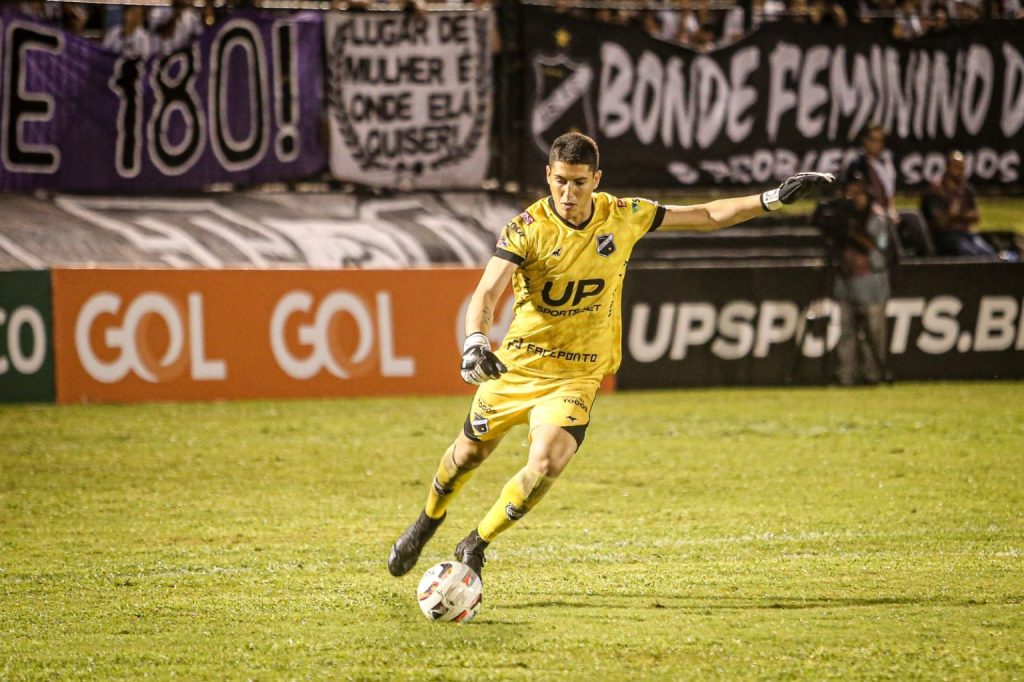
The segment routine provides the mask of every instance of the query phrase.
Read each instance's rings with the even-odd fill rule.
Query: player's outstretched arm
[[[709,232],[741,223],[769,211],[776,210],[805,196],[809,195],[834,182],[834,177],[831,173],[802,172],[790,177],[777,188],[760,194],[716,200],[703,204],[688,206],[665,206],[665,215],[660,229]]]
[[[515,270],[518,266],[514,263],[497,257],[492,257],[485,268],[484,272],[471,298],[466,315],[466,333],[460,370],[464,382],[472,384],[479,384],[489,379],[496,379],[507,370],[493,352],[487,334],[493,323],[494,313],[498,300],[507,287]]]

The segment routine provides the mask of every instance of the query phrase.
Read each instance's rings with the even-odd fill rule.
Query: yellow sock
[[[479,525],[477,531],[482,539],[489,542],[538,504],[557,479],[546,475],[527,466],[515,474],[505,485],[500,496]]]
[[[430,489],[425,507],[426,515],[433,519],[442,518],[449,502],[473,474],[478,465],[456,465],[454,458],[455,447],[453,443],[447,450],[442,458]]]

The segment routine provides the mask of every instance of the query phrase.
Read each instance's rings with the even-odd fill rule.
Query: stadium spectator
[[[834,274],[833,296],[840,306],[841,330],[837,351],[836,382],[845,386],[860,384],[874,385],[883,380],[891,383],[892,377],[888,369],[885,307],[890,294],[889,266],[896,256],[888,222],[872,203],[867,180],[860,170],[855,169],[846,176],[842,198],[820,205],[812,221],[823,230],[832,249]]]
[[[332,0],[330,7],[333,10],[352,12],[358,12],[358,13],[370,11],[371,8],[369,0]]]
[[[678,33],[680,22],[681,14],[677,8],[678,3],[667,1],[659,3],[657,8],[649,11],[644,21],[646,30],[654,37],[666,41],[673,41]],[[649,16],[653,14],[653,22]]]
[[[990,6],[990,17],[994,19],[1006,19],[1010,20],[1019,19],[1024,19],[1024,13],[1020,0],[993,0]]]
[[[90,21],[90,12],[86,7],[79,3],[63,3],[62,24],[63,29],[69,33],[76,35],[83,35]]]
[[[918,0],[905,0],[896,11],[893,22],[892,33],[893,38],[897,40],[911,40],[924,35],[926,31],[925,24],[921,15]]]
[[[616,23],[628,27],[643,28],[643,12],[639,10],[631,8],[620,8],[616,14]]]
[[[679,44],[685,46],[691,46],[695,37],[700,29],[700,21],[697,10],[694,10],[689,0],[682,0],[679,15],[679,19],[674,40]]]
[[[856,171],[865,179],[873,205],[882,215],[888,219],[900,237],[900,244],[907,255],[918,256],[928,255],[932,249],[926,224],[918,211],[897,211],[895,207],[896,171],[889,153],[885,149],[885,132],[883,126],[877,123],[869,124],[861,136],[861,150],[857,155],[846,167],[842,175],[844,179]]]
[[[841,27],[845,27],[848,22],[846,12],[842,6],[832,0],[812,0],[807,7],[807,17],[812,24],[825,25],[833,25]]]
[[[90,10],[80,3],[35,0],[33,1],[19,2],[17,6],[19,11],[37,20],[48,22],[62,27],[65,31],[77,35],[82,35],[86,30],[91,18]]]
[[[940,34],[945,32],[950,29],[949,22],[949,13],[947,9],[944,5],[939,4],[934,7],[926,27],[928,34]]]
[[[728,45],[741,39],[745,35],[746,13],[742,5],[737,4],[726,10],[723,18],[720,45]]]
[[[18,3],[18,10],[22,13],[37,20],[55,23],[61,23],[63,14],[63,7],[61,3],[39,0],[31,0]]]
[[[896,172],[891,160],[891,156],[885,150],[885,132],[882,124],[872,123],[865,129],[860,138],[861,150],[844,170],[844,180],[853,173],[859,173],[867,182],[872,200],[876,207],[894,222],[899,220],[893,202],[895,192]]]
[[[937,253],[941,255],[995,257],[995,249],[979,235],[973,232],[980,219],[973,189],[966,180],[964,156],[959,152],[954,150],[947,157],[946,169],[943,175],[928,188],[921,200],[921,210],[927,221]]]
[[[983,16],[981,0],[956,0],[954,7],[954,16],[958,22],[964,23],[976,21],[980,20]]]
[[[139,58],[146,59],[151,53],[151,38],[145,27],[145,16],[143,7],[135,5],[128,5],[123,8],[122,12],[121,23],[110,28],[104,37],[102,43],[103,47],[132,59]]]
[[[546,174],[550,195],[535,202],[505,227],[467,306],[461,372],[464,381],[479,386],[462,429],[444,454],[427,489],[428,497],[418,516],[393,545],[387,562],[389,572],[396,577],[407,574],[417,562],[422,550],[444,520],[449,503],[514,425],[530,425],[527,464],[509,480],[485,516],[456,547],[455,556],[481,576],[487,545],[535,507],[556,482],[582,444],[602,377],[617,370],[620,360],[620,288],[629,255],[636,242],[653,229],[707,232],[732,226],[790,203],[833,181],[831,174],[800,173],[765,193],[719,200],[696,206],[665,206],[638,198],[627,199],[596,191],[602,178],[596,142],[578,132],[557,137],[551,148]],[[518,303],[508,333],[495,354],[489,338],[499,298],[511,282]]]
[[[202,17],[189,0],[173,0],[172,7],[161,7],[152,11],[149,17],[149,27],[154,36],[153,52],[168,54],[188,46],[202,33],[203,29]]]
[[[642,21],[645,31],[652,37],[662,39],[662,26],[658,12],[651,10],[644,10],[642,13]]]
[[[758,29],[763,23],[777,21],[783,16],[786,10],[786,4],[781,0],[752,0],[750,16],[750,25],[752,29]]]
[[[931,16],[937,7],[942,7],[947,11],[947,16],[952,12],[954,1],[952,0],[920,0],[920,10],[923,16]]]
[[[809,11],[807,0],[787,0],[787,16],[792,21],[803,23],[808,21]]]
[[[711,50],[715,47],[716,36],[712,25],[705,23],[700,25],[697,31],[691,38],[691,42],[690,47],[699,52],[707,52]]]
[[[407,15],[413,15],[422,17],[426,16],[429,6],[420,0],[401,0],[401,11]]]

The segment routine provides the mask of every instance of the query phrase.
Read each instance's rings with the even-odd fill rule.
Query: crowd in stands
[[[650,0],[645,10],[612,2],[565,0],[553,0],[557,12],[593,18],[610,23],[640,27],[657,38],[703,51],[730,44],[765,23],[784,20],[817,25],[846,26],[853,22],[885,24],[895,39],[906,40],[941,32],[978,20],[1024,20],[1023,0],[746,0],[736,3],[719,0]],[[98,38],[111,49],[135,56],[162,54],[179,49],[234,7],[261,7],[261,0],[174,0],[163,6],[109,5],[41,0],[18,2],[21,12],[59,24],[72,33]],[[419,12],[434,4],[462,4],[419,0],[329,0],[330,8],[351,11],[365,11],[381,6]],[[464,4],[489,5],[497,0],[470,0]]]
[[[843,27],[853,23],[882,23],[897,40],[909,40],[929,34],[939,33],[979,20],[1024,20],[1024,8],[1019,0],[748,0],[738,3],[715,0],[658,0],[646,9],[624,8],[611,5],[593,8],[598,2],[583,8],[572,0],[556,0],[555,6],[558,12],[592,17],[605,22],[642,28],[654,37],[703,51],[728,45],[765,23],[784,20],[812,25],[831,25]]]
[[[130,57],[146,57],[171,53],[188,45],[208,26],[212,25],[233,9],[260,7],[258,0],[237,0],[230,2],[207,0],[170,0],[166,5],[100,4],[65,2],[46,0],[30,0],[17,3],[22,13],[60,26],[71,33],[97,39],[107,48]],[[358,11],[371,9],[371,0],[333,0],[330,5],[339,9]],[[420,10],[419,0],[408,0],[409,9]]]
[[[105,47],[130,57],[145,58],[154,55],[170,53],[188,45],[202,32],[205,26],[214,23],[226,8],[207,1],[200,9],[191,0],[175,0],[167,5],[159,6],[121,5],[98,5],[81,3],[34,0],[19,3],[19,10],[23,13],[45,21],[58,24],[71,33],[100,39]]]
[[[58,25],[70,33],[100,40],[105,47],[130,57],[146,57],[170,53],[189,45],[207,26],[211,26],[233,10],[238,8],[287,7],[281,3],[262,3],[258,0],[168,0],[165,5],[103,4],[68,2],[56,0],[24,0],[16,4],[20,12],[37,19]],[[355,12],[383,8],[417,13],[426,11],[432,5],[460,4],[491,7],[492,0],[467,0],[463,2],[438,2],[434,0],[331,0],[326,4],[330,9]]]
[[[658,0],[659,9],[637,10],[614,9],[610,6],[585,10],[571,0],[555,0],[556,11],[593,17],[603,21],[642,27],[657,37],[704,50],[734,40],[763,23],[785,19],[817,24],[847,25],[851,22],[887,22],[895,38],[908,39],[963,23],[994,18],[1024,21],[1019,0],[947,0],[750,0],[741,5],[712,0]],[[974,232],[979,220],[973,191],[968,184],[964,157],[956,151],[948,154],[945,174],[930,185],[922,198],[920,211],[897,211],[894,205],[896,182],[895,170],[884,154],[885,130],[879,125],[870,125],[862,132],[860,154],[844,171],[842,180],[846,190],[855,193],[861,184],[870,207],[893,231],[893,241],[906,255],[997,256],[991,245]],[[161,6],[110,5],[34,0],[19,2],[20,12],[58,24],[73,33],[98,38],[107,49],[129,56],[142,58],[173,52],[190,44],[204,29],[235,8],[260,6],[259,0],[200,0],[173,0]],[[331,8],[347,11],[366,11],[380,6],[412,12],[424,12],[430,0],[330,0]],[[486,5],[495,0],[468,0],[467,4]],[[494,35],[495,50],[500,43]]]

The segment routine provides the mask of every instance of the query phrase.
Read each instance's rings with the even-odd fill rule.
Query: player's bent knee
[[[577,450],[577,441],[569,432],[561,427],[550,425],[544,425],[535,428],[532,434],[532,438],[529,461],[531,467],[547,476],[556,477],[565,469]]]
[[[459,434],[455,442],[455,451],[454,456],[457,463],[460,464],[466,463],[478,465],[485,461],[497,446],[498,441],[488,441],[486,442],[468,438],[463,434]]]
[[[576,450],[578,451],[584,440],[587,428],[590,424],[583,424],[581,425],[566,426],[560,427],[565,431],[573,438],[576,444]]]

